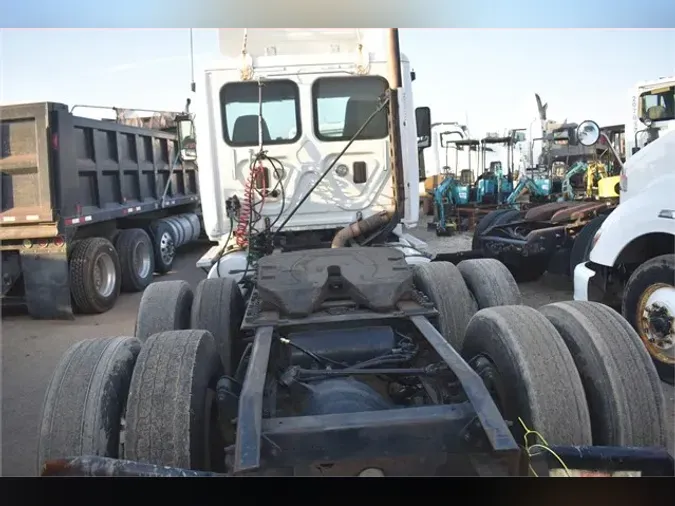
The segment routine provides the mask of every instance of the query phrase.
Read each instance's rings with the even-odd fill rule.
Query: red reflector
[[[52,136],[51,141],[52,139],[52,146],[54,150],[58,149],[59,145],[59,141],[58,136],[55,132]]]

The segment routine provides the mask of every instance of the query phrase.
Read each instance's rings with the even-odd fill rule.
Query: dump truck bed
[[[0,107],[0,171],[2,194],[0,213],[0,239],[4,241],[55,237],[66,228],[126,217],[131,214],[194,202],[199,199],[196,166],[189,164],[175,164],[178,147],[177,134],[74,116],[64,104],[44,102]],[[168,179],[172,181],[165,195]]]

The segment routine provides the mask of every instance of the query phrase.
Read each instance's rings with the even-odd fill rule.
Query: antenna
[[[193,29],[191,27],[189,30],[190,50],[190,54],[191,76],[191,91],[194,93],[196,90],[196,86],[194,76],[194,57],[193,34]]]

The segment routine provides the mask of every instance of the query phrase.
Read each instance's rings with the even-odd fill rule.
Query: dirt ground
[[[35,476],[36,469],[37,426],[44,394],[50,377],[62,354],[74,343],[87,338],[133,334],[135,318],[141,293],[122,295],[114,309],[102,315],[78,317],[75,321],[38,321],[21,314],[3,315],[1,342],[2,372],[0,390],[2,397],[2,407],[0,420],[2,439],[1,444],[2,476]],[[540,281],[520,285],[526,305],[538,307],[551,302],[571,299],[572,293],[571,283],[567,280],[545,275]],[[174,270],[160,279],[184,279],[194,287],[205,275],[194,264],[207,248],[201,246],[183,252],[176,262]],[[425,230],[419,230],[414,234],[428,242],[431,251],[458,251],[470,248],[470,237],[463,235],[440,239]],[[669,416],[671,453],[673,445],[673,407],[675,403],[672,387],[664,384],[664,389],[671,406]]]

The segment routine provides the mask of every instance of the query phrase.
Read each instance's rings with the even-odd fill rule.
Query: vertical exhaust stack
[[[403,216],[404,212],[405,198],[405,187],[403,171],[400,118],[399,99],[399,91],[402,85],[402,80],[400,54],[399,35],[397,28],[388,29],[388,52],[390,93],[389,112],[390,154],[392,169],[394,187],[395,207],[395,214],[399,217]]]
[[[394,196],[394,209],[381,212],[358,222],[353,223],[342,229],[336,234],[330,247],[335,248],[343,247],[350,240],[381,228],[390,223],[394,219],[398,220],[405,212],[405,189],[401,140],[399,97],[398,93],[402,85],[399,37],[398,29],[388,29],[388,80],[390,85],[389,94],[389,112],[388,116],[389,128],[391,171],[393,176]]]

